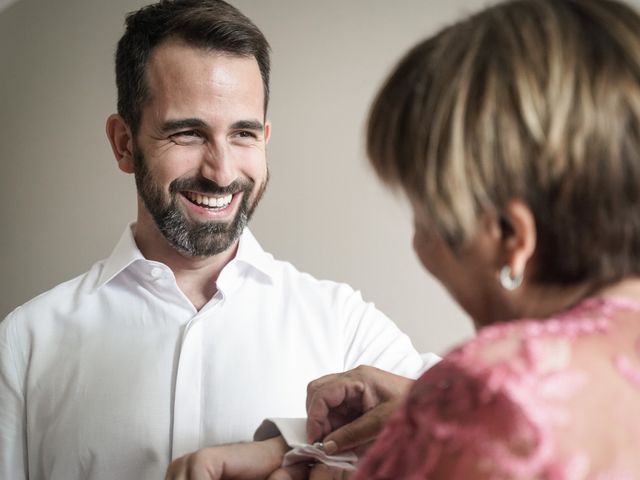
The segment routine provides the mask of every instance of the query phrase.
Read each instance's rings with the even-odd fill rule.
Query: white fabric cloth
[[[355,470],[358,459],[357,455],[353,452],[344,452],[332,455],[327,455],[321,446],[320,447],[315,444],[309,444],[306,439],[306,424],[307,418],[273,418],[265,419],[254,435],[254,440],[264,440],[280,435],[291,449],[284,455],[282,466],[285,467],[299,463],[306,462],[319,462],[331,467],[349,471]]]
[[[408,376],[417,376],[424,363],[407,338],[382,314],[347,285],[317,280],[264,252],[248,230],[242,235],[236,257],[222,271],[217,282],[218,293],[198,312],[176,285],[172,271],[161,263],[145,260],[136,245],[129,227],[108,259],[95,264],[86,274],[58,286],[16,309],[0,325],[0,479],[29,480],[152,480],[162,479],[170,459],[209,445],[250,439],[264,417],[304,417],[307,383],[318,376],[368,364]]]

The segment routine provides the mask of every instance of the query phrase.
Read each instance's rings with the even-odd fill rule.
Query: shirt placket
[[[205,308],[188,322],[185,326],[182,337],[175,385],[172,445],[172,453],[171,458],[175,459],[199,449],[201,444],[200,440],[202,424],[202,388],[204,351],[205,319]],[[217,306],[220,300],[216,300],[214,304],[206,308],[206,315],[210,315]]]

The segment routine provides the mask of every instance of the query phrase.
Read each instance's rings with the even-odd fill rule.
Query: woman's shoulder
[[[613,368],[621,351],[634,354],[633,328],[640,339],[640,305],[608,299],[585,302],[562,314],[546,319],[528,319],[483,328],[474,339],[453,350],[419,379],[410,392],[403,410],[396,415],[381,440],[389,468],[429,472],[423,478],[532,478],[544,472],[556,472],[561,479],[565,473],[609,471],[609,461],[602,453],[602,442],[616,443],[618,436],[610,429],[611,423],[621,425],[640,398],[640,385],[623,379],[622,370]],[[622,401],[623,410],[610,409],[602,423],[601,403],[613,394]],[[627,358],[627,377],[640,370],[640,361]],[[640,441],[640,428],[618,437]],[[625,350],[621,344],[626,341],[630,346]]]
[[[440,400],[432,404],[464,405],[474,411],[472,422],[481,423],[492,418],[498,405],[505,409],[503,418],[512,424],[514,431],[533,427],[539,432],[549,431],[562,422],[570,423],[571,413],[579,404],[582,395],[601,395],[604,385],[612,390],[631,388],[635,394],[640,394],[640,303],[620,298],[588,299],[569,310],[545,319],[525,319],[486,327],[480,330],[475,338],[456,348],[444,357],[441,363],[426,373],[415,385],[413,396],[426,398],[424,390],[437,394]],[[445,409],[437,414],[448,415]],[[471,397],[463,401],[458,397]],[[457,416],[462,419],[462,413],[458,411]]]
[[[480,329],[476,337],[454,349],[445,356],[445,365],[463,370],[472,376],[491,377],[493,384],[502,384],[518,377],[537,375],[543,377],[569,369],[582,361],[580,354],[582,350],[607,351],[606,346],[618,343],[618,336],[632,334],[640,318],[640,302],[619,298],[600,298],[586,300],[566,311],[544,319],[524,319],[488,326]]]

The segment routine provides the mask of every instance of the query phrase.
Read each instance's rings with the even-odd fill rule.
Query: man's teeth
[[[212,208],[223,208],[227,206],[231,203],[233,196],[232,194],[222,197],[209,197],[204,195],[191,192],[185,192],[185,196],[191,201],[201,206]]]

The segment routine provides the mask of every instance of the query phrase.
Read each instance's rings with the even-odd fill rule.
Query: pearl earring
[[[513,274],[511,267],[509,265],[505,265],[500,271],[499,276],[500,283],[503,288],[509,291],[512,291],[516,289],[522,284],[523,278],[523,274]]]

